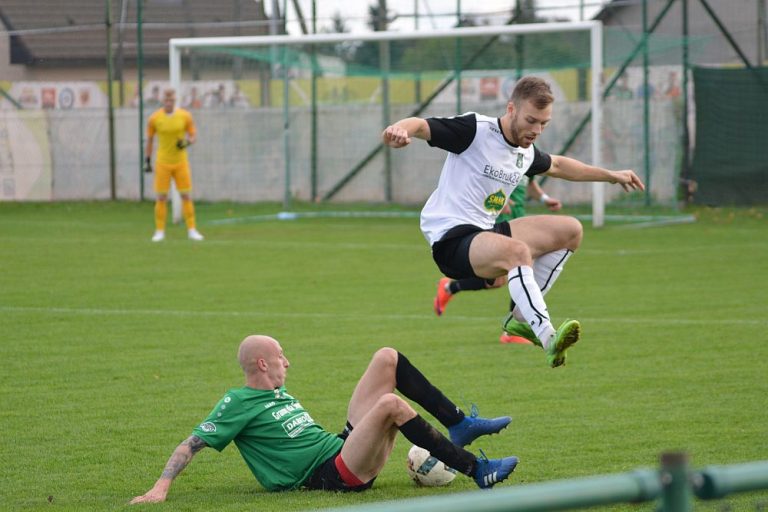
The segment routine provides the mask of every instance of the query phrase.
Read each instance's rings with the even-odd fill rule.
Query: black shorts
[[[303,485],[304,488],[312,490],[322,490],[346,492],[359,492],[371,488],[375,480],[375,477],[368,482],[359,485],[351,486],[344,482],[336,463],[336,459],[339,455],[340,451],[330,457],[314,470],[312,474]]]
[[[438,241],[432,245],[433,258],[438,267],[445,276],[455,279],[462,279],[472,277],[478,278],[471,266],[469,258],[469,251],[472,240],[481,232],[491,232],[511,237],[511,230],[508,222],[501,222],[488,229],[482,229],[474,225],[464,224],[453,227]]]

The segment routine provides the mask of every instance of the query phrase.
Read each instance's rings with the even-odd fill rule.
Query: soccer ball
[[[456,471],[434,457],[426,449],[413,445],[408,452],[407,469],[409,476],[419,485],[431,487],[448,485],[452,482],[456,475]]]

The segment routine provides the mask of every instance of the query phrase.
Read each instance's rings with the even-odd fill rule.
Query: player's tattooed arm
[[[191,436],[178,445],[178,446],[168,461],[162,473],[161,478],[165,478],[173,480],[189,463],[196,453],[208,445],[196,435]]]
[[[196,453],[207,446],[205,442],[197,436],[192,435],[177,446],[167,463],[160,477],[149,491],[143,495],[133,498],[130,503],[134,504],[138,503],[159,502],[165,501],[169,489],[172,482],[190,462]]]

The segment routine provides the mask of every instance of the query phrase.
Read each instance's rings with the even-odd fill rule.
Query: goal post
[[[314,199],[301,184],[309,181],[310,152],[323,151],[321,186],[327,190],[350,180],[359,187],[367,186],[356,176],[360,168],[368,165],[383,148],[378,137],[385,119],[396,119],[422,109],[428,115],[455,115],[469,110],[490,114],[503,111],[511,76],[562,74],[571,68],[573,77],[565,77],[566,86],[557,87],[558,106],[562,97],[586,105],[590,121],[588,161],[601,166],[603,46],[603,28],[600,21],[584,21],[493,26],[480,26],[428,31],[374,32],[361,34],[329,33],[297,36],[287,35],[189,38],[174,38],[169,41],[169,75],[171,86],[181,91],[195,83],[227,82],[232,97],[247,87],[250,95],[245,108],[263,113],[264,128],[252,117],[242,129],[253,129],[252,140],[269,139],[272,165],[241,163],[239,167],[255,166],[252,172],[262,172],[280,161],[284,207],[290,207],[291,197]],[[401,153],[376,164],[385,168],[378,186],[386,189],[391,171],[398,179],[395,187],[406,202],[419,201],[413,194],[422,193],[421,202],[428,196],[399,167],[421,166],[421,152],[411,161]],[[543,49],[536,55],[534,45],[524,46],[528,38],[544,36],[556,42],[571,34],[587,35],[583,57],[563,57],[559,64],[548,63]],[[598,227],[604,223],[605,193],[602,183],[591,184],[592,223]],[[472,61],[473,51],[490,41],[494,55]],[[467,88],[474,92],[493,82],[497,92],[468,98]],[[352,135],[359,140],[327,139],[328,125],[339,129],[339,136]],[[556,153],[558,141],[548,141],[546,131],[540,142],[547,152]],[[374,66],[359,64],[362,49],[373,53]],[[341,164],[344,144],[352,145],[357,152]],[[364,192],[343,194],[342,200],[368,200]],[[443,104],[425,107],[424,98],[438,98]],[[346,131],[342,130],[350,120],[366,124]],[[550,46],[554,55],[565,46],[565,54],[571,49],[565,44]],[[270,121],[273,132],[282,130],[281,137],[266,135]],[[318,100],[316,93],[319,78],[324,96]],[[564,121],[559,130],[565,133],[572,122]],[[313,127],[323,123],[320,135]],[[273,149],[278,143],[283,147],[279,153]],[[381,60],[399,58],[397,63]],[[436,178],[427,187],[434,189]],[[353,51],[357,60],[348,58]],[[269,178],[273,187],[277,178]],[[386,49],[375,54],[377,47]]]

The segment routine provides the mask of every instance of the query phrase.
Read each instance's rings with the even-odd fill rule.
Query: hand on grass
[[[157,503],[166,501],[167,492],[160,491],[153,489],[149,491],[143,495],[135,497],[129,502],[130,504],[149,503]]]

